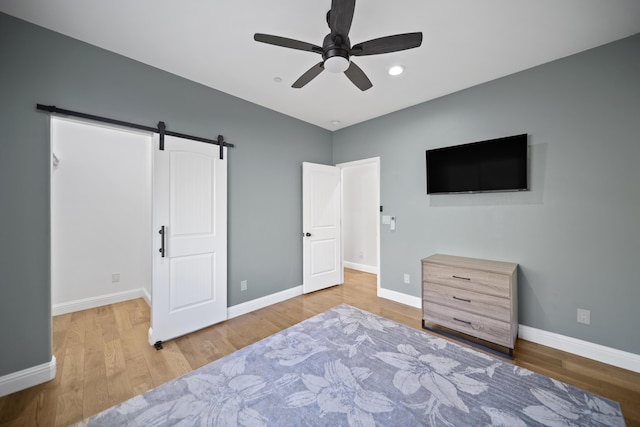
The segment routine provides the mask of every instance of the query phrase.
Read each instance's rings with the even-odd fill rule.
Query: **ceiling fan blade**
[[[361,91],[365,91],[373,86],[371,82],[361,68],[357,66],[354,62],[351,62],[348,69],[344,73],[354,85],[356,85]]]
[[[307,84],[321,73],[324,69],[322,61],[312,67],[303,74],[297,81],[293,83],[292,88],[301,88]]]
[[[256,33],[254,36],[254,40],[260,42],[273,45],[294,49],[313,52],[322,54],[322,48],[318,46],[308,43],[296,40],[278,36],[270,35],[266,34]]]
[[[328,23],[332,33],[334,34],[338,34],[346,38],[348,35],[352,23],[355,7],[355,0],[332,0],[332,5],[330,10]]]
[[[416,32],[414,33],[398,34],[396,35],[378,38],[354,45],[351,49],[350,54],[354,56],[360,56],[381,54],[405,50],[415,48],[421,45],[423,36],[421,32]]]

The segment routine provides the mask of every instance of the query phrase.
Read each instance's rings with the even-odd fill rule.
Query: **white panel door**
[[[158,149],[159,137],[155,136],[154,142],[153,185],[153,217],[154,231],[151,325],[149,332],[149,344],[174,338],[217,323],[227,318],[227,162],[219,158],[219,146],[166,136],[164,151]]]
[[[304,162],[303,167],[303,292],[308,293],[342,283],[341,226],[341,198],[340,169],[336,167]]]

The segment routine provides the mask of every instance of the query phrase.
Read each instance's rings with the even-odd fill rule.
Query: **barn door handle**
[[[161,247],[159,250],[160,253],[162,258],[166,257],[165,240],[165,232],[166,234],[165,226],[161,226],[161,230],[160,228],[159,233],[161,236]]]

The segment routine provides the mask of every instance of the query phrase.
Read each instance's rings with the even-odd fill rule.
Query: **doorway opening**
[[[119,128],[76,119],[51,116],[51,146],[53,163],[51,173],[51,267],[52,315],[59,315],[140,297],[150,302],[151,284],[151,259],[149,252],[151,245],[151,133]]]
[[[376,275],[377,290],[379,290],[380,240],[379,220],[380,204],[380,158],[376,157],[351,162],[341,163],[337,165],[341,170],[342,193],[343,267]]]
[[[223,154],[228,148],[174,136],[157,137],[148,132],[77,119],[51,117],[51,260],[52,316],[59,315],[143,297],[151,307],[150,340],[160,341],[177,337],[225,319],[227,315],[226,258],[227,159]],[[159,238],[157,231],[159,220],[165,233]],[[194,312],[206,306],[208,317]],[[164,138],[166,149],[159,150]]]

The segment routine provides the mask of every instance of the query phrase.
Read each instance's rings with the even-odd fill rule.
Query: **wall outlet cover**
[[[582,309],[578,308],[577,311],[577,322],[583,324],[589,325],[590,323],[590,311],[585,309]]]

